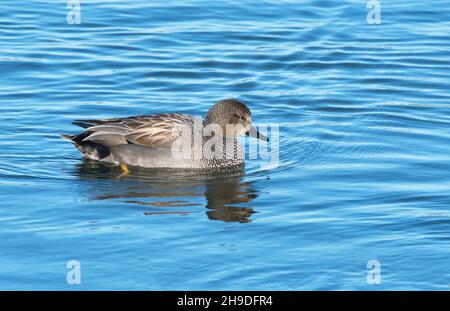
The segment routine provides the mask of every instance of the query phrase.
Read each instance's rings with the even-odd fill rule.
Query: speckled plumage
[[[78,135],[61,135],[66,139],[70,140],[86,158],[118,164],[124,164],[133,166],[157,168],[184,168],[207,169],[242,166],[244,162],[243,151],[237,140],[236,135],[226,136],[216,140],[213,151],[220,150],[215,154],[207,148],[199,154],[192,143],[195,130],[196,120],[193,116],[182,114],[156,114],[101,120],[79,120],[72,122],[86,130]],[[251,126],[251,113],[248,107],[239,101],[230,99],[220,101],[209,110],[204,122],[199,120],[200,128],[209,124],[218,124],[224,130],[228,124],[247,126]],[[172,148],[175,143],[189,144],[190,150],[183,149],[182,157],[173,155]],[[211,137],[202,137],[202,145]],[[223,156],[216,156],[220,153],[223,149]]]

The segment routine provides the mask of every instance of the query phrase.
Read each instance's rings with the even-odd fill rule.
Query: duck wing
[[[194,117],[189,115],[179,114],[159,114],[153,115],[136,116],[132,117],[100,120],[75,120],[73,124],[83,127],[88,135],[82,141],[92,141],[108,147],[129,144],[135,144],[147,147],[166,149],[170,149],[173,142],[183,134],[186,129],[194,127]]]

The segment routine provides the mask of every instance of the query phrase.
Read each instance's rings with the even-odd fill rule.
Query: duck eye
[[[242,116],[241,115],[240,120],[244,121],[242,120],[245,120],[245,118],[246,117]]]

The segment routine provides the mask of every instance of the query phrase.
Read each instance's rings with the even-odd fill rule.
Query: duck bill
[[[269,138],[259,132],[253,125],[249,128],[251,129],[245,133],[245,135],[259,139],[263,141],[269,142]]]

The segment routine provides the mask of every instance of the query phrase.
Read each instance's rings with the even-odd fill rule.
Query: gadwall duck
[[[77,120],[72,123],[86,129],[82,133],[75,135],[62,135],[62,137],[72,142],[86,158],[113,163],[121,166],[124,173],[128,172],[127,165],[154,168],[190,168],[209,169],[242,166],[244,162],[243,151],[237,140],[238,135],[243,134],[255,137],[264,141],[268,141],[267,137],[259,133],[252,124],[251,111],[246,105],[236,99],[228,99],[220,101],[209,109],[204,121],[189,115],[173,113],[169,114],[158,114],[99,120]],[[195,148],[196,132],[202,133],[197,142],[201,143],[199,148]]]

